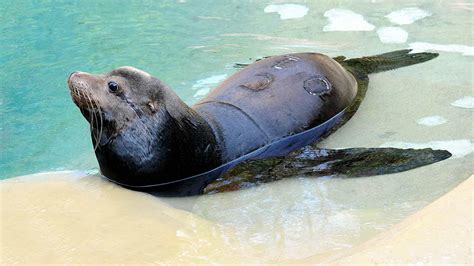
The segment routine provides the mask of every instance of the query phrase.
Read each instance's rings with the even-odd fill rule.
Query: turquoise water
[[[458,4],[449,2],[418,1],[417,6],[432,13],[431,16],[402,27],[409,32],[409,41],[398,44],[382,44],[375,30],[367,31],[327,32],[323,30],[328,21],[323,12],[335,8],[345,8],[362,15],[371,24],[377,27],[394,25],[384,15],[401,8],[415,6],[414,2],[382,1],[316,1],[294,1],[310,9],[305,16],[297,19],[280,19],[279,14],[263,12],[272,1],[227,1],[2,1],[0,23],[1,100],[0,104],[2,141],[1,145],[0,178],[4,178],[42,171],[65,169],[78,169],[85,170],[97,168],[86,122],[71,101],[66,85],[66,80],[70,72],[77,70],[99,73],[123,65],[130,65],[144,70],[164,80],[188,103],[193,103],[213,85],[235,71],[232,67],[233,62],[247,62],[252,58],[268,55],[304,51],[315,51],[336,55],[360,56],[407,47],[410,42],[419,41],[446,44],[472,45],[472,5],[467,2]],[[457,53],[447,53],[452,62],[466,66],[458,69],[460,77],[452,85],[465,89],[473,84],[469,72],[472,68],[472,59]],[[437,74],[426,73],[425,79],[443,79]]]
[[[201,52],[188,47],[194,45],[217,45],[215,36],[229,29],[230,22],[225,25],[217,20],[200,20],[197,16],[216,4],[200,2],[178,4],[174,1],[123,2],[117,1],[83,1],[58,3],[54,1],[4,1],[1,5],[1,26],[2,30],[0,60],[2,67],[1,76],[2,156],[1,160],[2,178],[18,175],[57,169],[87,169],[97,167],[91,147],[87,124],[71,101],[66,85],[66,80],[70,72],[77,70],[93,72],[103,72],[122,65],[131,65],[148,71],[163,78],[188,102],[194,102],[189,89],[195,80],[215,72],[229,74],[232,70],[224,68],[236,59],[226,57],[235,47],[216,52]],[[223,6],[212,10],[212,15],[219,15]],[[249,4],[241,15],[251,11]],[[240,27],[235,24],[232,28],[237,31]],[[239,5],[236,0],[231,6]]]

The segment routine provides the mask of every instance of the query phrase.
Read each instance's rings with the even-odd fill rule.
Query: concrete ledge
[[[393,264],[404,263],[455,264],[474,265],[473,256],[474,237],[473,233],[474,195],[474,175],[446,194],[423,209],[412,215],[390,229],[367,242],[346,252],[329,256],[324,259],[318,259],[319,263],[342,264]]]

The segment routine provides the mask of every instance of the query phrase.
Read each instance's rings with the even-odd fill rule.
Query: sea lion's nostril
[[[75,71],[71,73],[68,79],[69,80],[73,78],[83,78],[89,76],[90,74],[86,72],[79,71]]]
[[[82,72],[78,71],[74,71],[76,72],[71,73],[67,81],[69,89],[73,90],[73,89],[78,91],[85,90],[89,87],[87,80],[85,78],[87,73]]]
[[[79,73],[78,71],[75,71],[73,72],[69,75],[68,80],[72,80],[70,79],[75,75]]]

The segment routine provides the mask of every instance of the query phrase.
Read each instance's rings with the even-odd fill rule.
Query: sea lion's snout
[[[89,108],[91,99],[94,98],[93,93],[94,76],[90,74],[85,72],[75,71],[70,74],[67,81],[73,101],[80,108]]]
[[[74,76],[76,74],[81,73],[79,71],[76,71],[72,72],[69,76],[68,81],[70,81],[72,76]]]
[[[88,76],[90,76],[91,75],[85,72],[75,71],[70,74],[67,82],[68,82],[69,89],[73,90],[74,89],[78,90],[79,89],[86,89],[89,87],[87,83]]]

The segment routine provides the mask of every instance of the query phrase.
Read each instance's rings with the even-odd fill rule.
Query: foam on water
[[[291,19],[295,19],[304,17],[308,12],[309,10],[306,6],[297,4],[272,4],[267,6],[266,6],[264,10],[265,13],[271,13],[275,12],[279,14],[280,15],[280,19],[284,20]]]
[[[211,88],[218,84],[220,82],[227,78],[227,74],[223,74],[221,75],[216,75],[196,81],[196,83],[192,86],[192,90],[196,90],[196,92],[194,95],[195,98],[200,98],[210,92]]]
[[[474,56],[474,47],[472,46],[461,45],[455,44],[449,44],[447,45],[430,43],[426,42],[415,42],[409,44],[409,48],[413,50],[412,53],[418,52],[433,51],[454,52],[458,52],[464,54],[462,55],[470,56]]]
[[[322,31],[371,31],[375,29],[375,26],[366,21],[363,16],[354,12],[350,10],[345,9],[335,8],[336,9],[331,9],[325,12],[324,16],[328,18],[329,24],[324,27]]]
[[[410,24],[418,20],[422,19],[426,17],[431,16],[431,13],[429,12],[416,7],[409,7],[411,8],[406,8],[392,12],[386,16],[391,22],[396,24],[403,25]]]
[[[417,120],[416,123],[421,125],[428,126],[435,126],[443,124],[447,122],[447,121],[444,117],[436,115],[435,116],[431,116],[425,117],[422,118]]]
[[[407,41],[408,37],[408,33],[403,29],[399,27],[382,27],[377,30],[377,33],[379,38],[382,43],[404,43]]]
[[[423,143],[417,143],[396,141],[383,143],[380,147],[384,147],[403,148],[403,149],[410,148],[418,149],[427,148],[447,150],[454,156],[451,158],[460,158],[464,157],[468,155],[474,151],[474,144],[471,140],[467,139],[460,139],[458,140],[432,141]]]
[[[202,98],[200,97],[204,96],[210,92],[210,88],[206,88],[208,87],[200,89],[194,94],[194,97],[198,98]]]
[[[471,109],[474,108],[474,97],[470,96],[466,96],[464,97],[459,99],[451,103],[451,105],[456,107],[465,108]]]

